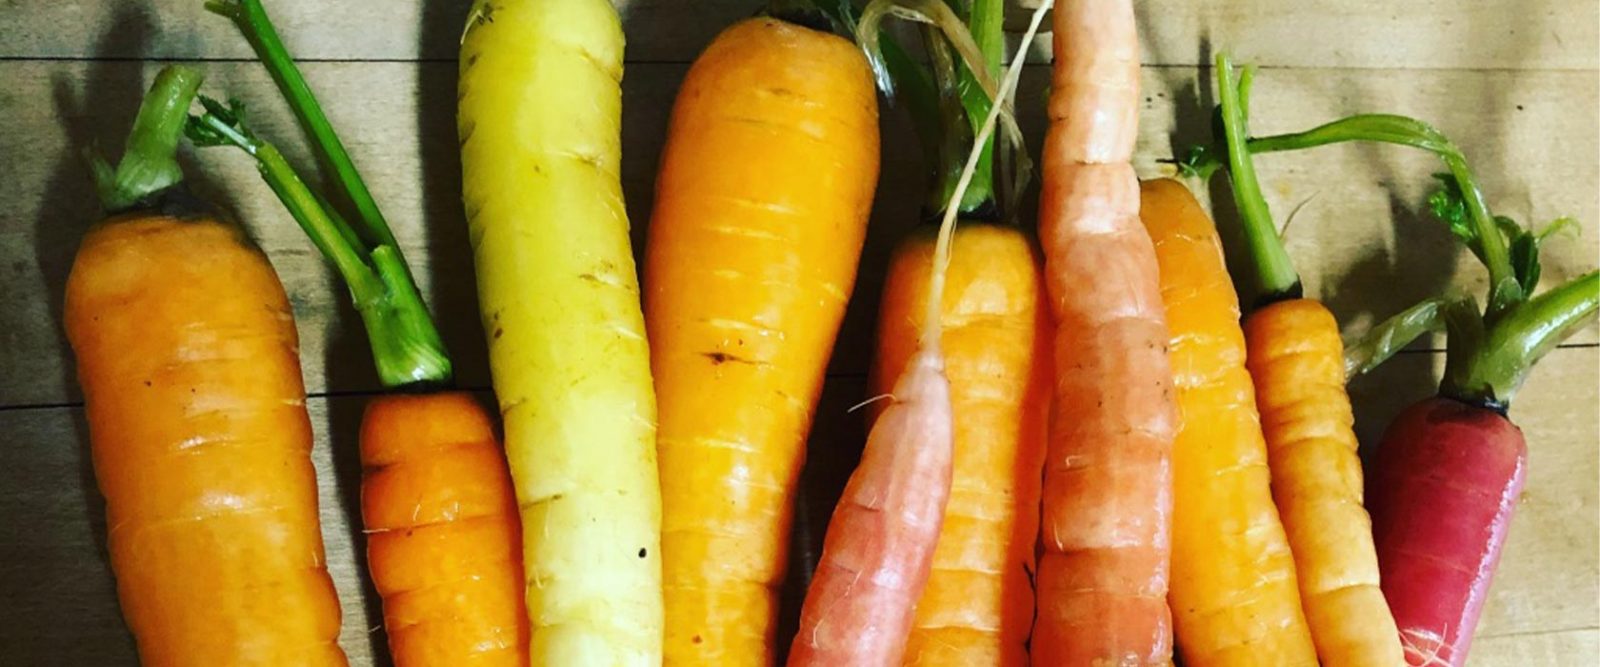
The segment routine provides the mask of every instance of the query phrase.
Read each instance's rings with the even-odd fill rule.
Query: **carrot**
[[[1074,0],[1061,3],[1054,14],[1055,53],[1039,217],[1046,285],[1054,317],[1055,395],[1043,479],[1042,549],[1038,577],[1038,609],[1032,645],[1034,665],[1165,664],[1171,659],[1171,616],[1167,602],[1173,504],[1171,455],[1177,425],[1167,323],[1161,305],[1155,249],[1139,221],[1138,183],[1129,162],[1136,134],[1139,63],[1133,4],[1125,0]]]
[[[954,229],[962,200],[1021,69],[1022,58],[1015,59],[974,137],[973,148],[947,201],[935,248],[920,338],[894,385],[889,405],[880,412],[868,436],[858,468],[852,473],[828,527],[821,558],[802,605],[799,628],[787,661],[790,666],[817,665],[890,666],[902,663],[916,607],[928,579],[952,486],[953,426],[951,395],[941,344],[943,304]],[[1046,0],[1036,10],[1018,52],[1026,51],[1052,2]],[[876,35],[876,28],[864,27],[864,31]]]
[[[480,0],[474,5],[461,47],[458,124],[462,153],[464,194],[493,381],[505,427],[506,452],[520,510],[531,663],[538,665],[652,665],[662,661],[661,512],[656,460],[655,405],[648,348],[619,177],[623,35],[615,8],[606,0]]]
[[[951,259],[940,317],[954,428],[952,487],[927,586],[917,604],[905,660],[906,665],[1025,665],[1034,607],[1032,578],[1038,532],[1039,487],[1050,393],[1048,321],[1042,298],[1038,255],[1029,236],[1010,224],[962,220],[951,239]],[[921,231],[904,240],[891,259],[879,320],[878,345],[871,375],[872,396],[891,394],[890,380],[899,377],[913,355],[923,319],[934,256],[934,235]]]
[[[362,511],[373,583],[384,600],[384,626],[396,665],[527,665],[528,627],[520,602],[522,584],[520,534],[510,479],[487,412],[466,394],[437,391],[450,381],[451,363],[385,219],[257,0],[210,5],[236,23],[273,75],[325,164],[332,164],[346,201],[353,202],[360,225],[351,227],[324,198],[309,190],[272,144],[257,140],[235,111],[204,99],[209,113],[194,118],[190,134],[202,143],[232,144],[255,156],[262,175],[317,246],[341,272],[366,326],[377,370],[385,389],[408,391],[413,395],[379,397],[368,404],[361,429]]]
[[[220,220],[210,207],[186,194],[175,151],[202,75],[186,66],[163,69],[140,110],[121,163],[114,169],[97,158],[94,170],[108,218],[85,234],[66,286],[65,325],[83,388],[96,476],[106,501],[109,555],[125,617],[145,665],[344,665],[347,660],[338,645],[340,609],[325,563],[318,517],[315,475],[309,456],[313,442],[298,359],[297,337],[288,300],[270,264],[237,227]]]
[[[1217,61],[1224,134],[1218,141],[1227,147],[1228,171],[1249,251],[1257,304],[1244,320],[1248,368],[1256,389],[1256,400],[1266,441],[1272,493],[1289,541],[1307,621],[1321,662],[1330,665],[1399,665],[1404,661],[1395,623],[1379,587],[1379,572],[1369,516],[1363,507],[1362,473],[1351,405],[1344,386],[1343,351],[1337,321],[1322,303],[1301,297],[1301,282],[1286,252],[1261,191],[1246,144],[1248,97],[1253,70],[1247,67],[1237,86],[1230,86],[1234,72],[1226,54]]]
[[[1538,250],[1548,237],[1574,221],[1563,217],[1534,232],[1491,212],[1461,149],[1436,129],[1413,118],[1388,114],[1357,114],[1304,131],[1238,141],[1251,153],[1295,150],[1348,141],[1389,143],[1427,150],[1441,159],[1447,173],[1437,175],[1443,187],[1428,199],[1433,212],[1488,269],[1487,302],[1481,311],[1472,297],[1432,297],[1395,316],[1346,349],[1345,367],[1352,376],[1372,369],[1423,333],[1443,328],[1448,334],[1446,365],[1438,394],[1406,409],[1389,426],[1379,444],[1367,486],[1381,587],[1396,623],[1406,662],[1412,665],[1463,665],[1526,473],[1526,447],[1522,434],[1506,417],[1513,396],[1540,357],[1589,324],[1600,309],[1600,272],[1590,272],[1531,299],[1541,274]],[[1186,168],[1203,173],[1219,165],[1213,152],[1201,149],[1188,158]]]
[[[828,361],[855,277],[878,171],[878,116],[870,75],[861,53],[844,39],[775,18],[763,17],[743,21],[722,32],[694,62],[678,95],[659,172],[644,266],[645,313],[660,404],[658,444],[663,506],[662,563],[666,615],[665,659],[668,664],[771,664],[779,585],[783,582],[794,498],[808,433]]]
[[[1304,133],[1273,138],[1275,145],[1288,148],[1351,140],[1383,141],[1424,148],[1440,156],[1450,174],[1439,177],[1444,186],[1429,199],[1432,210],[1489,269],[1488,303],[1481,311],[1471,297],[1427,301],[1375,329],[1368,341],[1352,347],[1346,367],[1365,372],[1426,331],[1442,327],[1447,333],[1446,365],[1437,395],[1410,406],[1390,423],[1378,445],[1368,486],[1382,590],[1395,619],[1408,665],[1463,665],[1526,477],[1527,449],[1523,434],[1507,417],[1513,397],[1535,363],[1567,337],[1589,325],[1600,310],[1600,272],[1593,271],[1536,296],[1541,242],[1572,220],[1563,218],[1535,233],[1507,218],[1491,214],[1461,149],[1429,125],[1401,116],[1363,115],[1341,119]]]
[[[1299,594],[1294,559],[1271,494],[1266,445],[1257,412],[1253,385],[1245,365],[1246,345],[1239,322],[1239,303],[1227,274],[1216,229],[1184,184],[1163,178],[1142,184],[1142,217],[1154,242],[1161,269],[1161,289],[1171,330],[1177,404],[1184,418],[1174,446],[1173,580],[1170,594],[1178,642],[1186,665],[1316,665],[1317,659]]]
[[[376,588],[384,600],[384,621],[391,652],[397,665],[528,665],[528,623],[522,608],[521,546],[514,494],[502,451],[489,416],[472,396],[457,391],[382,397],[368,403],[361,429],[363,523],[368,533],[368,562]]]
[[[1590,324],[1600,309],[1600,273],[1591,272],[1533,298],[1513,302],[1498,316],[1486,318],[1470,298],[1450,302],[1440,313],[1448,333],[1446,370],[1437,396],[1423,400],[1402,411],[1386,429],[1377,448],[1369,489],[1382,588],[1396,620],[1408,665],[1465,665],[1471,641],[1527,474],[1527,449],[1523,434],[1507,417],[1512,397],[1535,362],[1565,338]],[[1517,281],[1523,294],[1533,293],[1537,270],[1531,275],[1521,271]],[[1484,225],[1473,232],[1474,239],[1503,239],[1498,228]],[[1409,342],[1397,339],[1386,355]],[[1480,246],[1504,241],[1471,241]],[[1357,364],[1370,367],[1374,359]],[[1476,190],[1468,180],[1461,185]]]
[[[1039,488],[1050,387],[1048,320],[1035,241],[1016,224],[1018,195],[1028,175],[1025,163],[994,155],[998,148],[1025,155],[1021,142],[997,141],[983,147],[971,182],[956,207],[959,221],[951,238],[943,302],[939,314],[954,428],[951,491],[925,590],[917,601],[904,659],[905,665],[1025,665],[1034,609],[1032,577],[1038,531]],[[937,228],[924,224],[902,241],[891,258],[879,313],[877,345],[869,383],[872,396],[887,396],[917,350],[936,266]],[[991,100],[970,69],[941,66],[951,47],[936,31],[923,33],[934,63],[931,72],[900,56],[886,35],[880,49],[869,49],[891,74],[890,81],[911,117],[964,117],[981,128]],[[931,218],[941,219],[972,144],[954,128],[916,122],[930,165]],[[1003,2],[979,0],[969,7],[970,37],[990,77],[1000,76]],[[857,32],[872,31],[884,2],[867,6]],[[944,17],[954,33],[966,31],[951,14]],[[979,104],[957,92],[978,91]],[[886,404],[873,401],[876,413]]]

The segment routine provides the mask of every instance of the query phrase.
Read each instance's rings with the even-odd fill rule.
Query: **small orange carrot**
[[[1226,54],[1217,61],[1223,133],[1216,141],[1226,147],[1229,179],[1242,222],[1257,307],[1244,318],[1248,368],[1254,382],[1271,474],[1271,488],[1293,555],[1306,618],[1321,662],[1327,665],[1398,665],[1405,662],[1397,627],[1379,585],[1379,568],[1371,521],[1363,505],[1363,483],[1352,409],[1346,392],[1342,342],[1335,318],[1321,303],[1301,297],[1301,281],[1288,256],[1261,191],[1248,148],[1248,96],[1253,69],[1246,68],[1238,85]]]
[[[1169,333],[1161,302],[1155,251],[1139,220],[1138,184],[1129,162],[1136,134],[1139,47],[1132,3],[1128,0],[1066,0],[1054,12],[1055,53],[1039,217],[1047,286],[1054,316],[1055,395],[1043,483],[1042,550],[1038,578],[1038,609],[1032,646],[1034,665],[1160,665],[1171,660],[1172,634],[1167,592],[1173,498],[1170,459],[1177,419],[1168,354]]]
[[[793,505],[813,413],[855,275],[878,172],[878,121],[870,72],[860,51],[843,38],[764,16],[740,22],[721,33],[691,67],[676,101],[662,159],[644,263],[644,312],[659,403],[658,447],[662,503],[662,554],[666,664],[767,665],[772,659],[779,588],[784,578]]]
[[[84,394],[95,473],[106,504],[110,557],[125,618],[145,665],[346,665],[339,643],[340,607],[325,565],[318,515],[311,428],[305,408],[296,331],[287,297],[270,264],[237,227],[223,222],[185,193],[175,151],[202,76],[195,70],[176,65],[162,70],[141,108],[119,167],[95,163],[102,201],[111,216],[85,234],[66,286],[65,324]]]
[[[368,562],[375,586],[384,600],[384,625],[396,665],[527,665],[528,620],[523,612],[520,530],[510,477],[488,414],[471,396],[457,392],[381,397],[368,404],[361,430],[363,524],[368,532]]]
[[[1256,408],[1254,387],[1245,365],[1246,346],[1240,326],[1238,300],[1226,269],[1216,228],[1185,186],[1167,178],[1142,184],[1142,217],[1155,245],[1160,265],[1161,288],[1172,338],[1172,360],[1178,404],[1184,417],[1173,451],[1174,496],[1171,600],[1178,644],[1188,665],[1317,665],[1317,659],[1300,600],[1293,557],[1271,493],[1266,446]]]
[[[860,463],[851,476],[828,527],[819,564],[806,595],[788,662],[789,666],[892,667],[902,663],[918,601],[927,582],[951,490],[954,418],[941,343],[943,306],[953,235],[961,203],[1020,71],[1023,58],[1016,58],[995,94],[945,208],[933,254],[921,334],[890,395],[891,404],[880,412],[869,434]],[[1030,44],[1051,1],[1047,0],[1036,10],[1019,52]]]

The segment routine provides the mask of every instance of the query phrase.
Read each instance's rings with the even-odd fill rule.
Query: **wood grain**
[[[1296,129],[1359,110],[1388,109],[1428,118],[1461,143],[1477,165],[1496,211],[1520,218],[1578,217],[1583,235],[1550,243],[1544,260],[1547,285],[1600,264],[1600,206],[1592,195],[1600,168],[1589,156],[1600,153],[1600,129],[1576,108],[1600,108],[1600,82],[1586,73],[1344,70],[1268,70],[1259,77],[1255,107],[1260,132]],[[0,337],[9,353],[0,357],[0,406],[75,402],[78,394],[57,325],[61,290],[80,234],[96,215],[92,189],[78,151],[95,144],[116,150],[144,84],[159,66],[143,62],[0,62],[0,148],[0,201],[10,203],[0,228],[0,291],[9,301],[0,315]],[[1262,178],[1280,222],[1305,201],[1286,237],[1310,293],[1323,296],[1351,332],[1452,284],[1481,292],[1484,274],[1436,222],[1419,213],[1437,163],[1411,149],[1350,146],[1259,159]],[[454,126],[454,65],[449,63],[311,63],[303,68],[391,220],[458,361],[459,380],[468,387],[489,386],[462,212]],[[194,186],[243,219],[273,261],[296,305],[309,390],[315,393],[373,390],[378,386],[353,314],[325,264],[273,198],[243,154],[225,148],[195,153],[189,173]],[[863,374],[884,264],[890,247],[918,220],[923,171],[909,131],[896,109],[884,109],[884,172],[858,284],[833,365],[834,374]],[[647,228],[655,169],[671,103],[685,68],[679,65],[634,65],[625,79],[623,183],[638,249]],[[1182,67],[1146,69],[1138,166],[1148,176],[1164,172],[1158,160],[1208,135],[1204,71]],[[206,63],[207,90],[247,101],[259,133],[278,143],[298,165],[312,165],[304,143],[262,68],[252,63]],[[1018,104],[1025,133],[1042,135],[1045,68],[1029,68]],[[1598,339],[1591,329],[1572,342],[1591,345]]]
[[[1599,61],[1600,4],[1566,0],[1437,0],[1407,4],[1370,0],[1283,2],[1276,0],[1232,0],[1228,2],[1139,2],[1145,64],[1164,66],[1210,64],[1207,48],[1227,48],[1267,66],[1304,68],[1593,69]],[[125,59],[245,59],[252,54],[228,23],[204,12],[201,0],[152,0],[136,3],[7,0],[7,21],[0,28],[0,54],[30,58],[81,58],[88,54]],[[267,0],[266,4],[292,52],[299,58],[323,60],[454,60],[468,0],[384,0],[380,2],[311,2],[303,0]],[[680,0],[616,0],[628,29],[628,62],[687,63],[725,26],[754,12],[764,4],[757,0],[701,0],[688,12]],[[1020,33],[1027,17],[1017,8],[1008,24]],[[1039,48],[1035,60],[1047,58],[1048,48]]]

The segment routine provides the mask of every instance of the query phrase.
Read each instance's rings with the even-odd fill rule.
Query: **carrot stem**
[[[149,92],[143,99],[120,161],[114,169],[99,155],[90,154],[90,161],[102,205],[109,212],[118,212],[132,207],[147,198],[180,183],[184,178],[182,169],[176,158],[176,151],[184,130],[189,108],[197,95],[203,76],[199,70],[181,65],[169,65],[159,72]]]
[[[1259,292],[1257,307],[1271,302],[1300,297],[1301,282],[1287,253],[1262,193],[1247,144],[1248,130],[1248,97],[1254,69],[1246,66],[1236,86],[1231,60],[1225,52],[1215,56],[1231,188],[1242,221],[1251,259],[1254,280]]]
[[[881,90],[892,100],[897,87],[916,86],[910,112],[932,172],[929,210],[937,218],[951,198],[977,131],[993,106],[1000,105],[1005,112],[999,120],[1007,149],[1022,143],[1007,99],[997,97],[1004,45],[1003,0],[975,0],[968,5],[966,25],[950,4],[936,0],[875,0],[866,5],[856,26],[856,36],[873,67]],[[992,137],[982,144],[977,167],[962,197],[954,204],[963,215],[985,211],[984,217],[1008,218],[1030,167],[1021,148],[1013,150],[1003,172],[996,168],[997,143]],[[884,19],[892,17],[921,23],[924,44],[930,61],[927,70],[910,60],[880,28]]]
[[[1422,335],[1444,329],[1444,311],[1455,299],[1432,297],[1418,303],[1374,327],[1368,334],[1359,340],[1346,343],[1344,357],[1346,380],[1373,370]]]
[[[967,26],[982,58],[986,76],[992,79],[999,76],[1004,47],[1003,19],[1004,15],[1004,0],[972,0],[969,7]],[[975,135],[979,132],[991,107],[998,102],[990,98],[968,63],[963,62],[958,67],[957,89],[971,132]],[[984,141],[979,151],[979,160],[971,182],[960,204],[961,212],[970,212],[994,200],[994,141],[991,137]]]
[[[1504,410],[1536,362],[1561,342],[1591,323],[1593,316],[1600,311],[1600,272],[1593,271],[1518,305],[1483,331],[1462,332],[1459,325],[1451,327],[1451,349],[1440,391],[1441,395]],[[1472,341],[1474,332],[1482,338],[1480,344],[1458,344]]]
[[[313,139],[312,144],[319,157],[334,173],[337,182],[357,212],[355,230],[369,246],[390,245],[399,248],[379,208],[306,81],[282,42],[259,0],[210,0],[204,6],[210,11],[231,20],[243,35],[268,71],[292,109],[304,131]]]
[[[230,109],[209,98],[201,98],[207,112],[190,118],[190,139],[201,145],[233,145],[256,159],[258,171],[318,249],[336,268],[345,282],[366,328],[380,379],[386,388],[423,384],[443,384],[450,380],[452,366],[433,322],[412,281],[396,245],[380,244],[368,251],[350,225],[319,195],[309,188],[275,145],[256,137],[243,122],[237,109]]]
[[[1482,260],[1490,273],[1490,294],[1485,318],[1494,319],[1527,298],[1529,290],[1519,283],[1512,265],[1508,245],[1488,209],[1484,196],[1468,166],[1464,153],[1443,134],[1428,124],[1412,118],[1390,114],[1359,114],[1330,122],[1305,131],[1251,139],[1244,146],[1250,154],[1295,150],[1351,141],[1370,141],[1414,147],[1431,152],[1440,158],[1461,190],[1470,222],[1471,237],[1467,244]],[[1182,165],[1188,171],[1205,176],[1215,170],[1218,159],[1212,151],[1201,149]]]

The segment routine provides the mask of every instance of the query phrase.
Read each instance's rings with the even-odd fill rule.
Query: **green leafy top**
[[[1003,0],[874,0],[865,6],[853,29],[874,70],[879,86],[889,99],[907,108],[931,172],[927,211],[936,217],[950,200],[976,136],[996,99],[1004,45]],[[958,205],[959,213],[1013,220],[1032,169],[1008,97],[1001,102],[999,139],[985,139],[974,174]],[[917,63],[881,26],[890,17],[921,23],[922,43],[930,61],[926,66]]]
[[[1441,187],[1428,198],[1428,208],[1489,271],[1488,302],[1481,311],[1472,297],[1450,296],[1427,299],[1376,327],[1366,338],[1347,346],[1346,369],[1352,374],[1368,371],[1426,332],[1444,329],[1448,334],[1447,362],[1439,393],[1461,400],[1504,410],[1536,361],[1572,334],[1586,326],[1600,310],[1600,272],[1592,271],[1534,297],[1541,275],[1539,255],[1543,242],[1562,230],[1572,228],[1574,221],[1563,216],[1537,229],[1525,228],[1506,216],[1493,215],[1463,152],[1441,132],[1420,120],[1392,114],[1356,114],[1301,132],[1248,139],[1229,130],[1225,148],[1214,145],[1193,148],[1178,164],[1184,172],[1207,178],[1226,163],[1235,173],[1243,155],[1305,149],[1335,143],[1358,141],[1396,144],[1429,151],[1440,159],[1447,171],[1436,175]],[[1219,108],[1219,117],[1226,127],[1230,110]],[[1248,110],[1248,101],[1241,95],[1235,107]],[[1248,72],[1238,91],[1248,93]],[[1226,58],[1219,58],[1219,70],[1226,70]],[[1228,106],[1228,86],[1224,86],[1224,106]],[[1250,212],[1240,203],[1249,224]]]

